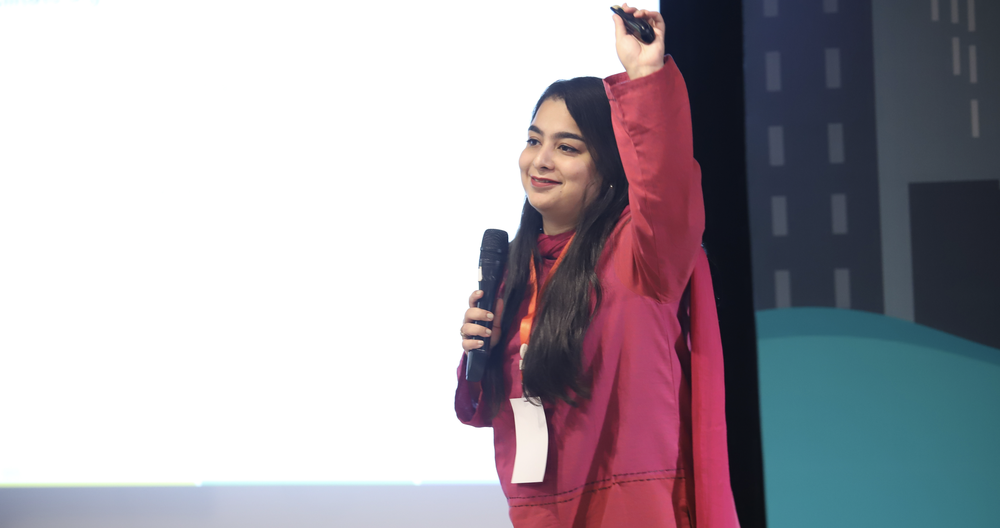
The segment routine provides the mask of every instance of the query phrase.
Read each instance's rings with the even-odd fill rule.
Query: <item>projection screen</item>
[[[605,76],[621,71],[614,51],[611,15],[606,2],[347,3],[311,1],[0,0],[0,150],[0,472],[0,486],[379,485],[496,483],[491,432],[462,426],[454,417],[453,398],[460,347],[457,329],[475,282],[479,243],[486,227],[515,232],[523,197],[516,165],[536,98],[553,80],[583,75]]]

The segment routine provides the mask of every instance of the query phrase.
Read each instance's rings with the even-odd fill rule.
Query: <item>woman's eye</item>
[[[527,145],[532,146],[536,146],[540,144],[540,143],[537,139],[531,138],[530,137],[527,141]]]
[[[565,152],[572,153],[578,152],[578,150],[571,146],[567,145],[561,145],[560,144],[559,149]]]

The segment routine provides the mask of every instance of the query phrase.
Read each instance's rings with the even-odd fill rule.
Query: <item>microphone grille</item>
[[[481,251],[502,254],[507,254],[509,243],[508,233],[505,231],[497,229],[487,229],[484,234],[482,242]]]

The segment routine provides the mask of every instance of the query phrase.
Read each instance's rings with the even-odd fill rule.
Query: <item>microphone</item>
[[[619,5],[614,5],[610,9],[622,18],[626,29],[629,33],[638,38],[643,42],[650,45],[655,39],[655,34],[649,23],[644,20],[635,18],[634,16],[625,12]]]
[[[507,231],[495,229],[487,229],[484,234],[482,242],[479,264],[479,289],[484,293],[477,303],[477,307],[493,313],[496,302],[499,286],[503,278],[504,269],[506,264],[509,244]],[[491,337],[485,337],[483,341],[483,347],[469,351],[466,360],[466,380],[472,382],[479,382],[482,378],[489,358]],[[473,321],[474,323],[487,328],[492,328],[492,321]]]

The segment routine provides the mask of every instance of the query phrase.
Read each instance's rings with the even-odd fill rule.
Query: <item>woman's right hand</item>
[[[501,321],[503,310],[503,300],[499,298],[496,302],[495,312],[502,315],[498,317],[483,309],[475,307],[477,302],[484,295],[480,289],[470,294],[469,307],[465,314],[465,318],[461,327],[462,339],[462,346],[466,353],[471,350],[482,348],[485,339],[490,339],[491,349],[499,342],[501,331]],[[473,321],[492,322],[491,329],[474,323]]]

